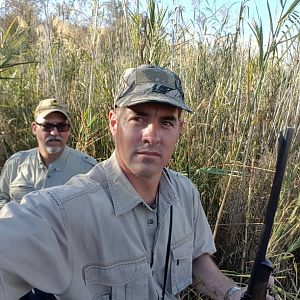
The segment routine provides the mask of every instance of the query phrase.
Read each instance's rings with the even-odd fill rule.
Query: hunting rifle
[[[266,257],[266,253],[272,229],[276,210],[278,205],[281,187],[287,162],[288,154],[291,144],[294,129],[288,126],[286,129],[280,132],[278,140],[278,153],[274,177],[268,204],[266,209],[264,221],[257,252],[251,272],[247,290],[241,299],[244,300],[265,300],[266,298],[267,288],[270,275],[273,270],[271,261]]]

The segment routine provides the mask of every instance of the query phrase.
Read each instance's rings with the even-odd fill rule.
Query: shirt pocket
[[[83,268],[83,278],[86,286],[90,293],[92,300],[148,300],[148,266],[146,257],[132,261],[127,261],[107,266],[104,266],[96,264],[91,264]]]
[[[176,295],[192,283],[192,268],[193,238],[193,234],[179,243],[176,244],[171,247],[171,254],[172,252],[171,261],[171,290],[173,295]]]
[[[31,192],[35,191],[35,189],[33,185],[28,183],[29,184],[19,183],[12,183],[10,187],[10,196],[12,200],[20,202],[23,197],[27,194]]]

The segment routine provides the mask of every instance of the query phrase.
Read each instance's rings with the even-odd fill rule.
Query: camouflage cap
[[[48,115],[53,112],[59,112],[66,116],[67,119],[69,119],[69,114],[67,110],[67,106],[56,99],[50,98],[51,99],[47,99],[40,101],[35,111],[35,119],[43,119]]]
[[[173,72],[164,68],[152,65],[140,65],[139,67],[126,69],[121,78],[118,92],[115,98],[115,106],[122,107],[130,106],[142,103],[155,102],[163,103],[178,107],[188,112],[193,112],[184,102],[184,94],[183,92],[180,78]]]

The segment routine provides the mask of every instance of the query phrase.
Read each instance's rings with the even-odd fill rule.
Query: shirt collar
[[[143,200],[139,194],[135,190],[119,166],[117,161],[115,151],[107,161],[106,170],[106,174],[108,186],[111,195],[114,208],[116,215],[119,215],[125,213],[141,203],[143,203]],[[166,201],[170,205],[174,204],[175,201],[177,201],[176,194],[173,189],[171,179],[168,173],[168,169],[163,169],[163,170],[160,182],[159,197],[160,201]]]
[[[49,168],[51,166],[53,168],[57,171],[59,172],[60,171],[64,168],[65,164],[66,164],[69,151],[69,147],[67,146],[65,146],[63,151],[54,161],[49,164]]]
[[[69,151],[69,147],[67,146],[65,146],[63,151],[56,160],[55,160],[49,164],[48,169],[51,168],[52,168],[59,172],[60,171],[63,169],[66,163]],[[44,168],[45,166],[41,158],[40,152],[39,152],[38,148],[35,149],[37,149],[39,165],[40,168]]]

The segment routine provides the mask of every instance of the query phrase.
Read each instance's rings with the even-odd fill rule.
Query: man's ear
[[[36,130],[37,124],[34,122],[31,123],[31,129],[34,136],[36,134]]]
[[[117,112],[115,110],[111,110],[109,113],[109,124],[110,130],[112,135],[114,136],[115,133],[117,128]]]

